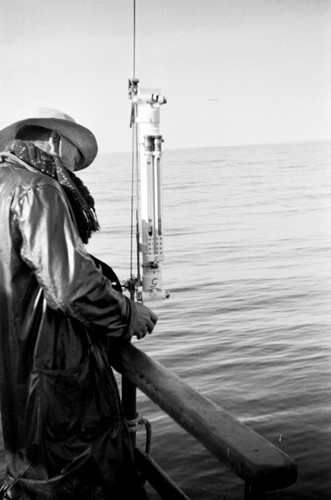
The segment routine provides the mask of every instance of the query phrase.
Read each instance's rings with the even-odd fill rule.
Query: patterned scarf
[[[45,152],[36,147],[32,141],[24,141],[15,139],[7,144],[4,151],[15,155],[16,157],[45,174],[50,176],[58,181],[64,190],[66,194],[75,217],[80,236],[83,242],[87,243],[92,233],[100,229],[95,210],[95,202],[87,187],[83,183],[75,174],[64,167],[62,161],[58,158],[49,155]]]

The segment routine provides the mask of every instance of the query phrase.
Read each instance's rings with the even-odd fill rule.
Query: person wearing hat
[[[3,434],[7,466],[7,475],[1,486],[2,498],[64,500],[68,499],[91,500],[147,498],[134,464],[131,441],[121,407],[116,383],[106,355],[116,343],[130,340],[133,335],[142,338],[153,330],[157,317],[150,309],[125,297],[112,273],[107,278],[100,262],[89,254],[84,245],[98,227],[93,198],[75,172],[90,166],[97,154],[97,143],[93,134],[66,114],[43,107],[34,117],[19,121],[0,131],[0,388]]]

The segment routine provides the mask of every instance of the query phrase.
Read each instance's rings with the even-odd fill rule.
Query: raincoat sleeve
[[[87,252],[79,236],[65,195],[60,187],[55,183],[40,183],[24,191],[17,204],[16,211],[17,221],[22,239],[20,253],[23,260],[33,271],[39,284],[43,288],[46,301],[51,308],[61,311],[64,315],[76,318],[89,328],[105,335],[130,339],[134,332],[135,311],[129,299],[113,289],[109,280],[104,277]]]

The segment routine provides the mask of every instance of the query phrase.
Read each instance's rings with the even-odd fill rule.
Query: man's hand
[[[156,323],[158,319],[157,315],[147,307],[139,302],[133,302],[136,310],[136,322],[134,330],[134,335],[139,339],[145,337],[147,333],[150,334],[153,330]]]

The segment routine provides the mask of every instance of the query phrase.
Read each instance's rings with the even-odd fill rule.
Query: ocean
[[[153,334],[134,344],[175,373],[197,390],[288,454],[298,465],[298,478],[294,486],[267,494],[270,500],[329,500],[331,496],[331,275],[331,142],[315,142],[180,150],[163,152],[164,261],[163,280],[171,297],[155,308],[159,319]],[[138,411],[152,423],[151,455],[192,500],[242,500],[244,496],[243,482],[139,392]],[[123,281],[130,276],[130,243],[131,153],[99,155],[94,166],[79,174],[95,198],[101,229],[92,239],[89,250],[112,266]],[[144,434],[142,430],[137,439],[144,444]],[[152,500],[160,498],[150,491]]]

